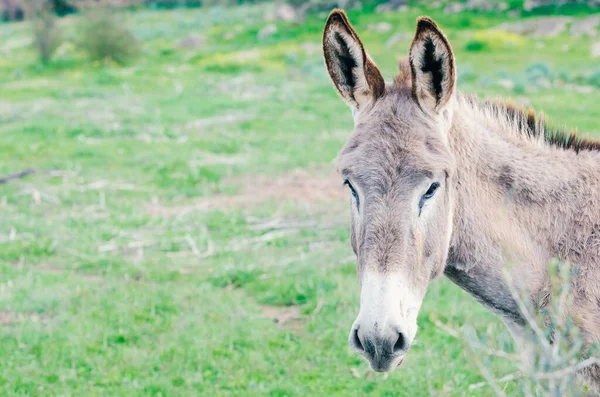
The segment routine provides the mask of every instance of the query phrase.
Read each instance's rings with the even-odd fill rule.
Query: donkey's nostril
[[[358,328],[355,328],[352,332],[351,338],[350,339],[350,343],[353,348],[359,351],[364,352],[364,348],[362,343],[360,340],[358,333]]]
[[[395,343],[393,347],[393,352],[396,353],[397,353],[406,349],[406,340],[404,336],[400,331],[398,334],[398,338]]]

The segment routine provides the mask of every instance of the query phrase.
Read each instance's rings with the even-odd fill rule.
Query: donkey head
[[[336,88],[354,114],[355,130],[338,156],[337,167],[352,196],[351,245],[357,257],[358,275],[361,287],[360,311],[349,335],[349,344],[369,360],[372,368],[377,371],[389,371],[399,366],[414,339],[417,329],[417,316],[429,282],[442,273],[446,264],[452,230],[454,161],[448,145],[454,103],[455,75],[454,57],[448,41],[433,21],[427,18],[419,18],[407,62],[401,62],[400,72],[393,83],[385,83],[378,68],[366,52],[357,34],[342,11],[334,10],[329,17],[324,30],[323,47],[328,72]]]

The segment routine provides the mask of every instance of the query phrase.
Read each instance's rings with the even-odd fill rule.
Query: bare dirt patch
[[[103,276],[96,274],[88,273],[84,273],[78,272],[72,269],[68,269],[46,264],[41,264],[43,265],[27,266],[26,269],[27,269],[51,275],[64,275],[71,274],[78,278],[86,280],[95,281],[104,280]],[[0,314],[1,317],[1,311]],[[1,318],[0,321],[1,324]]]
[[[231,113],[220,115],[215,116],[210,118],[206,118],[194,120],[189,122],[185,125],[185,128],[195,130],[200,130],[207,127],[215,126],[219,126],[229,124],[235,124],[250,120],[252,120],[255,116],[251,113]]]
[[[570,32],[572,36],[579,37],[586,35],[592,37],[597,36],[597,27],[600,23],[600,16],[596,15],[580,20],[572,24]]]
[[[592,58],[595,58],[600,57],[600,41],[591,45],[590,50],[590,51]]]
[[[232,196],[220,195],[204,198],[190,205],[167,207],[155,202],[150,205],[149,210],[151,214],[165,217],[176,216],[195,211],[203,211],[228,208],[248,208],[272,200],[307,202],[330,202],[343,200],[348,197],[339,177],[333,170],[315,169],[311,170],[299,170],[279,176],[273,177],[269,176],[241,177],[232,178],[225,184],[242,185],[241,193]]]
[[[300,308],[297,306],[287,306],[283,307],[275,306],[265,306],[261,306],[263,316],[272,320],[277,326],[285,328],[295,332],[300,332],[304,326],[304,316],[300,312]]]
[[[282,175],[278,177],[260,176],[248,179],[247,177],[240,178],[240,180],[246,181],[242,194],[246,196],[257,196],[261,201],[265,199],[272,199],[314,201],[325,201],[336,200],[347,197],[347,195],[342,185],[340,177],[332,170],[315,169],[313,170],[298,170],[291,173]]]
[[[50,320],[50,317],[47,315],[35,313],[18,313],[6,311],[0,311],[0,325],[7,325],[23,323],[23,322],[46,323]]]
[[[226,95],[235,100],[244,100],[248,101],[257,100],[263,100],[272,96],[276,89],[276,87],[269,85],[259,84],[255,82],[255,75],[249,74],[242,74],[226,81],[219,82],[215,84],[214,88],[217,94]]]
[[[510,22],[504,23],[496,27],[496,29],[527,36],[535,38],[549,38],[558,36],[561,33],[566,30],[567,26],[572,20],[572,18],[566,17],[556,17],[545,17],[535,18],[514,22]]]

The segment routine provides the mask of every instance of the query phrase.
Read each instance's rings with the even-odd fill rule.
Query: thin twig
[[[28,169],[2,177],[0,177],[0,184],[3,184],[8,182],[12,180],[19,179],[35,173],[36,171],[33,169]]]
[[[311,315],[315,315],[319,313],[319,312],[323,306],[324,302],[323,298],[321,298],[318,302],[315,308],[312,312]]]
[[[497,382],[498,382],[492,375],[490,372],[476,356],[473,347],[468,342],[465,346],[470,350],[473,358],[474,363],[476,364],[479,369],[482,376],[486,379],[487,383],[494,391],[497,396],[502,397],[507,397],[507,396],[503,389],[501,389]]]
[[[521,313],[525,318],[527,322],[536,335],[540,344],[542,345],[544,353],[552,350],[550,345],[543,332],[539,327],[533,316],[531,314],[527,306],[521,297],[515,286],[513,284],[510,278],[509,274],[506,275],[507,282],[506,284],[514,298]]]
[[[92,262],[93,260],[94,262],[95,258],[86,254],[82,253],[79,252],[69,248],[63,248],[62,250],[80,259]]]
[[[592,357],[578,363],[578,364],[555,371],[551,372],[535,374],[536,378],[541,379],[556,379],[576,372],[588,366],[595,364],[600,364],[600,359]]]
[[[511,381],[518,379],[523,376],[520,372],[515,372],[511,374],[509,374],[497,380],[498,383],[510,382]],[[473,390],[478,389],[484,387],[488,385],[488,382],[480,382],[478,383],[472,384],[469,386],[469,390]]]
[[[195,242],[189,234],[186,234],[185,238],[187,242],[195,256],[200,257],[202,257],[202,255]]]
[[[444,331],[448,334],[456,339],[461,339],[459,332],[451,328],[447,325],[438,320],[434,317],[430,315],[430,321],[431,321],[439,328]]]
[[[513,360],[518,359],[515,356],[505,352],[488,348],[484,346],[477,342],[477,346],[472,346],[477,348],[478,350],[482,350],[486,353],[493,356],[501,357],[506,359]],[[462,340],[460,333],[447,325],[438,320],[434,317],[430,315],[430,321],[439,328],[444,331],[448,334],[456,339]]]

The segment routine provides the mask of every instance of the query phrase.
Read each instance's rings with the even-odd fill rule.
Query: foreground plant
[[[489,343],[481,339],[472,327],[466,326],[464,330],[464,339],[472,360],[477,364],[489,385],[498,396],[507,396],[500,384],[517,380],[519,384],[517,395],[557,397],[568,396],[575,397],[589,395],[590,388],[586,381],[580,382],[576,374],[593,364],[598,364],[600,360],[595,356],[598,352],[596,346],[583,334],[571,315],[569,309],[573,303],[574,281],[577,268],[554,259],[549,266],[549,290],[537,302],[527,299],[527,294],[517,286],[510,282],[511,289],[527,322],[524,332],[516,339],[516,354],[510,349],[498,351],[491,348]],[[507,358],[518,368],[518,372],[497,379],[492,375],[492,371],[481,358],[491,355]],[[484,384],[472,385],[472,389],[481,388]],[[540,310],[535,309],[541,302],[545,306]]]

